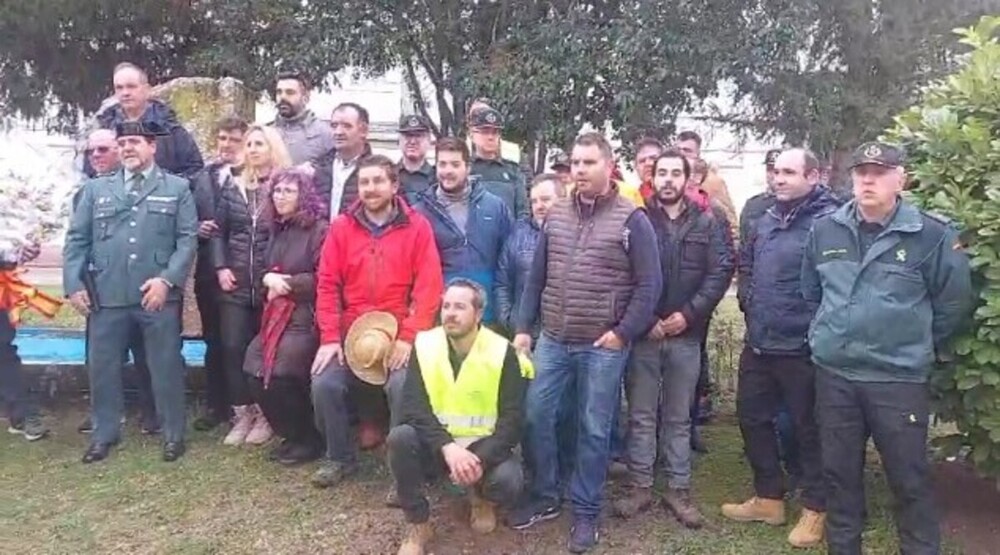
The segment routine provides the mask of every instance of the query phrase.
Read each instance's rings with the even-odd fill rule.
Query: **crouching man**
[[[523,404],[527,381],[534,372],[529,361],[519,359],[508,340],[481,325],[486,301],[486,291],[472,280],[457,278],[449,282],[444,294],[441,315],[442,326],[418,334],[415,341],[415,353],[404,385],[401,423],[392,429],[388,438],[389,464],[397,485],[399,503],[411,527],[399,550],[399,555],[423,555],[433,534],[429,519],[429,503],[421,491],[427,476],[440,477],[446,475],[455,484],[468,490],[471,509],[470,523],[475,532],[488,533],[496,528],[495,505],[509,506],[516,502],[524,485],[521,463],[512,451],[521,436]]]

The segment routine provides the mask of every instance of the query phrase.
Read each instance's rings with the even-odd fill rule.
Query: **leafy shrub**
[[[953,359],[934,373],[932,379],[938,416],[957,425],[959,433],[937,440],[946,454],[955,454],[964,446],[969,446],[971,459],[982,474],[1000,477],[1000,76],[1000,44],[997,39],[1000,17],[985,17],[973,28],[957,30],[961,43],[971,47],[959,72],[926,89],[921,103],[896,117],[896,126],[888,132],[887,138],[906,147],[914,181],[910,193],[913,200],[923,208],[947,215],[963,229],[963,239],[973,267],[978,303],[972,324],[955,339]]]

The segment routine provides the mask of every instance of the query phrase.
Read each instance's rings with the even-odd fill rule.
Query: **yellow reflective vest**
[[[449,357],[448,339],[442,327],[418,333],[414,345],[424,384],[432,410],[439,421],[460,444],[462,439],[476,439],[491,435],[496,427],[500,383],[506,351],[510,345],[508,340],[485,327],[480,328],[473,346],[463,362],[456,379]],[[526,378],[533,378],[534,371],[530,361],[524,357],[518,357],[522,374]]]

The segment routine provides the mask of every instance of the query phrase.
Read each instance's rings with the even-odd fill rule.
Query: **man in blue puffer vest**
[[[436,143],[436,172],[438,182],[419,196],[414,208],[430,221],[441,260],[445,283],[459,276],[477,282],[490,294],[484,314],[483,322],[490,325],[496,322],[495,298],[493,294],[499,258],[503,247],[513,228],[511,212],[501,199],[485,190],[469,178],[470,154],[465,143],[453,138],[443,138]]]

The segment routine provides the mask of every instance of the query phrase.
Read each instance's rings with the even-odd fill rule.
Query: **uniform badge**
[[[497,118],[495,114],[491,112],[486,114],[485,118],[487,122],[491,124],[495,124],[497,122]]]
[[[907,257],[907,253],[905,249],[900,249],[896,251],[895,256],[897,261],[901,262],[905,262]]]
[[[864,149],[863,154],[866,158],[873,159],[879,158],[883,154],[882,150],[880,146],[876,144],[870,144]]]

